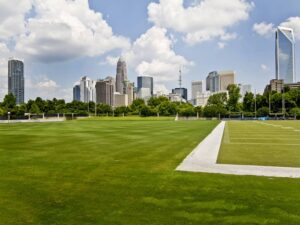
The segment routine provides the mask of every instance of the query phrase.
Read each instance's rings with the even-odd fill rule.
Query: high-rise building
[[[218,73],[220,77],[220,88],[219,90],[220,92],[227,91],[227,87],[232,84],[235,84],[235,72],[233,71],[219,71]]]
[[[124,106],[128,106],[128,95],[126,94],[121,94],[117,92],[114,93],[115,101],[114,106],[117,107]]]
[[[196,99],[198,95],[202,93],[203,92],[202,83],[203,85],[202,81],[192,81],[192,100]]]
[[[24,64],[22,61],[13,59],[10,59],[8,62],[8,93],[12,93],[16,98],[16,102],[17,104],[21,104],[24,103]]]
[[[176,94],[180,96],[187,101],[188,97],[187,89],[185,88],[174,88],[176,89],[172,89],[172,94]]]
[[[73,100],[76,101],[80,101],[80,85],[78,84],[79,85],[75,85],[73,88]]]
[[[126,92],[125,92],[128,96],[128,105],[131,105],[134,99],[135,99],[134,90],[134,83],[126,82],[125,84]]]
[[[153,96],[153,77],[147,76],[140,76],[138,77],[137,78],[137,87],[138,97],[142,99],[149,98]]]
[[[170,93],[168,96],[169,100],[172,102],[186,102],[186,100],[182,98],[183,97],[179,94],[175,93]]]
[[[276,79],[278,80],[282,79],[285,83],[295,83],[296,81],[295,68],[295,41],[293,29],[282,27],[278,27],[276,31],[275,42],[275,55],[276,75]]]
[[[193,102],[194,104],[194,106],[205,106],[207,104],[208,100],[211,95],[211,92],[203,92],[199,94]]]
[[[245,96],[248,91],[249,94],[252,90],[252,88],[250,84],[239,84],[238,86],[240,89],[240,93],[243,98]]]
[[[284,86],[284,82],[281,78],[280,80],[275,79],[271,79],[273,80],[270,80],[270,84],[265,87],[264,94],[265,94],[269,92],[273,92],[274,91],[278,93],[282,93]]]
[[[80,83],[80,101],[85,102],[95,102],[96,100],[95,82],[89,78],[85,76],[81,78]]]
[[[114,80],[112,77],[108,77],[104,80],[98,80],[95,87],[96,89],[96,102],[99,103],[108,104],[106,105],[114,106],[114,95],[115,89]]]
[[[206,79],[206,90],[212,92],[218,92],[219,90],[220,84],[220,80],[219,75],[217,71],[214,71],[209,73]]]
[[[228,85],[236,83],[235,82],[235,72],[233,71],[214,71],[210,73],[209,74],[206,79],[206,90],[212,92],[212,93],[217,92],[223,92],[227,91],[227,89]]]
[[[125,60],[123,57],[120,57],[117,64],[116,79],[116,92],[119,92],[121,94],[126,94],[126,83],[128,79],[127,74],[127,68]]]

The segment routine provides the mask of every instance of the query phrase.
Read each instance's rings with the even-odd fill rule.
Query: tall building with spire
[[[117,64],[116,84],[116,92],[119,92],[121,94],[127,94],[127,89],[126,85],[128,81],[127,72],[127,66],[124,58],[122,57],[120,57]]]

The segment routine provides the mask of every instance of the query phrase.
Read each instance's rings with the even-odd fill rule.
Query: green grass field
[[[226,125],[221,148],[218,159],[218,163],[231,164],[254,165],[274,166],[293,167],[300,167],[300,121],[228,121]]]
[[[108,121],[91,119],[61,123],[7,124],[0,125],[0,224],[72,225],[98,224],[109,225],[177,225],[201,224],[210,225],[223,224],[233,225],[268,224],[290,225],[300,224],[300,179],[272,179],[264,177],[238,176],[211,174],[177,172],[173,170],[216,125],[218,121],[150,121],[145,120],[131,121],[122,120]]]

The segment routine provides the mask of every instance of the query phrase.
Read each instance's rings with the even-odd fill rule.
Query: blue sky
[[[193,80],[204,80],[209,72],[215,70],[235,70],[237,75],[237,83],[252,84],[252,89],[261,93],[269,80],[275,77],[274,53],[275,51],[274,28],[283,23],[294,28],[298,45],[300,38],[300,1],[294,0],[255,0],[251,1],[235,0],[222,0],[184,1],[183,8],[179,6],[182,0],[108,0],[85,0],[76,0],[73,5],[69,5],[63,0],[44,1],[38,0],[34,3],[30,0],[24,0],[23,10],[11,9],[14,4],[0,3],[0,19],[9,21],[16,13],[23,13],[24,17],[16,19],[16,23],[24,22],[24,26],[8,32],[8,26],[0,25],[0,67],[1,95],[5,93],[7,87],[5,83],[6,71],[5,59],[11,56],[24,59],[26,76],[26,99],[41,96],[45,98],[62,97],[68,100],[72,99],[72,86],[82,76],[86,75],[94,79],[103,78],[109,75],[115,75],[115,59],[122,54],[128,57],[129,79],[135,83],[138,74],[153,75],[157,85],[157,89],[170,90],[177,86],[178,72],[179,67],[183,66],[183,85],[189,89]],[[205,4],[205,11],[212,12],[210,20],[203,16],[199,4]],[[296,72],[299,71],[300,49],[296,44]],[[93,39],[85,37],[87,31],[98,32],[99,36]],[[178,18],[164,15],[181,12]],[[195,14],[189,14],[188,7],[194,8]],[[255,23],[259,26],[259,31],[253,29]],[[70,33],[77,38],[68,40]],[[148,8],[149,4],[153,5],[151,14]],[[59,11],[60,16],[54,16],[54,11]],[[213,14],[218,7],[217,15]],[[3,14],[2,9],[9,13]],[[188,39],[189,34],[192,39]]]

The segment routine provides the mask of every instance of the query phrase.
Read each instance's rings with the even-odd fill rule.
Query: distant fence
[[[66,113],[68,114],[59,113],[57,114],[43,114],[19,115],[10,115],[0,116],[0,120],[35,120],[48,119],[52,119],[59,118],[57,119],[63,118],[67,120],[70,120],[84,117],[88,117],[88,115],[84,114],[74,114]]]
[[[180,116],[179,115],[178,120],[186,120],[190,121],[195,120],[223,120],[227,121],[234,120],[271,120],[300,120],[300,116],[293,116],[295,117],[289,116],[279,116],[275,117],[271,116],[261,117],[253,117],[229,116],[211,117],[184,117]]]

